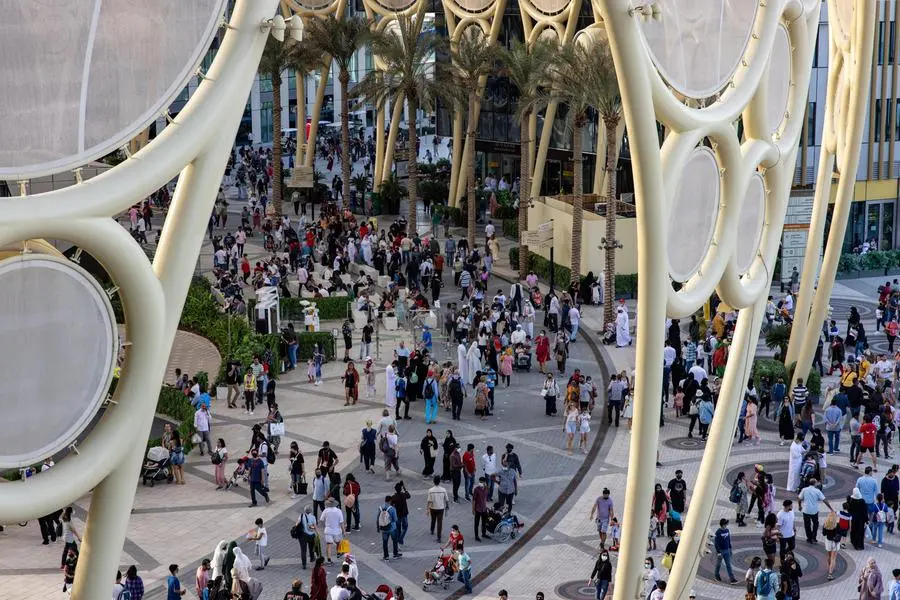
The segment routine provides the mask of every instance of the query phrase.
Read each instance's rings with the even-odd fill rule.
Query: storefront
[[[856,201],[851,204],[850,212],[843,250],[849,252],[861,246],[865,242],[869,242],[872,249],[885,250],[897,247],[896,230],[896,221],[897,217],[896,200],[874,200],[870,201]]]

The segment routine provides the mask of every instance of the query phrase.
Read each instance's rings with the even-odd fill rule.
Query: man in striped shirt
[[[688,370],[695,364],[697,356],[697,347],[693,340],[688,339],[684,343],[684,349],[683,351],[685,370]]]
[[[797,385],[792,389],[791,394],[794,405],[795,414],[799,415],[801,410],[806,404],[808,396],[808,390],[804,385],[803,378],[797,378]]]

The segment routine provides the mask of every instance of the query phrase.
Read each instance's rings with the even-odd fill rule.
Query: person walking
[[[334,498],[330,498],[325,502],[326,507],[318,519],[324,525],[324,536],[326,560],[329,565],[333,565],[332,556],[332,552],[335,551],[345,534],[345,524],[343,512],[337,507],[337,503]]]
[[[194,425],[196,432],[200,437],[200,441],[198,447],[200,451],[200,455],[204,456],[204,443],[210,455],[214,454],[211,442],[211,433],[210,429],[211,419],[208,406],[204,403],[200,403],[199,408],[195,411],[194,418]]]
[[[127,570],[123,584],[125,589],[130,595],[131,600],[143,600],[145,590],[142,578],[138,575],[136,565],[131,565]]]
[[[609,553],[604,549],[598,557],[588,581],[588,585],[595,585],[597,600],[605,600],[610,585],[612,581],[612,566],[609,557]]]
[[[438,445],[436,438],[434,437],[432,429],[429,428],[420,443],[420,454],[422,454],[424,459],[424,468],[422,472],[423,477],[427,480],[434,474],[434,467]]]
[[[487,525],[486,521],[489,509],[486,482],[485,477],[479,477],[479,483],[474,489],[472,493],[472,510],[474,517],[474,527],[475,541],[480,542],[484,538],[490,537],[487,533]]]
[[[474,452],[475,447],[473,443],[469,443],[465,452],[462,456],[463,467],[462,474],[464,478],[464,495],[466,500],[471,500],[475,484],[475,476],[477,468]]]
[[[422,396],[425,401],[425,424],[431,424],[436,423],[438,411],[439,387],[433,371],[429,370],[426,378],[423,383],[422,390]]]
[[[732,566],[732,550],[731,535],[728,527],[729,519],[722,518],[719,523],[719,527],[716,531],[714,537],[714,545],[716,553],[716,564],[714,574],[716,580],[721,581],[720,571],[722,563],[724,562],[730,583],[735,585],[738,581],[734,576]]]
[[[268,542],[267,528],[265,528],[263,519],[257,518],[255,521],[255,529],[250,530],[247,535],[247,539],[255,542],[257,555],[259,559],[259,564],[256,570],[264,570],[271,558],[266,554]]]
[[[447,386],[448,394],[451,405],[451,414],[453,420],[460,420],[464,398],[467,394],[464,383],[457,367],[453,367]]]
[[[553,416],[557,414],[556,401],[560,393],[558,384],[556,382],[552,373],[548,373],[545,380],[540,393],[545,402],[545,416]]]
[[[780,534],[780,550],[781,560],[784,561],[786,553],[795,549],[796,540],[794,524],[794,515],[792,503],[790,499],[783,500],[783,509],[777,513],[777,523]]]
[[[301,551],[301,561],[302,569],[306,571],[307,565],[307,560],[314,561],[316,556],[315,549],[315,540],[317,528],[317,521],[313,513],[311,505],[306,505],[301,513],[295,526],[298,540]]]
[[[764,566],[757,574],[755,578],[754,585],[756,600],[775,600],[777,594],[781,588],[781,584],[779,576],[774,570],[774,559],[767,557],[764,562]]]
[[[265,484],[267,473],[266,464],[264,460],[259,457],[258,451],[255,448],[251,453],[251,457],[248,463],[250,492],[251,496],[251,502],[250,507],[254,507],[258,505],[256,494],[260,493],[268,505],[271,501],[268,492],[268,488]]]
[[[406,534],[408,530],[408,521],[409,513],[408,502],[411,496],[407,490],[403,481],[399,481],[394,486],[395,492],[391,499],[391,504],[395,509],[397,517],[397,541],[400,546],[404,545]]]
[[[459,451],[459,444],[455,444],[449,458],[450,462],[450,473],[452,484],[454,502],[459,503],[459,489],[462,479],[462,474],[464,467],[462,456]]]
[[[818,482],[815,478],[810,478],[807,485],[800,491],[799,496],[803,518],[804,526],[807,542],[811,544],[816,544],[819,524],[819,506],[820,502],[824,503],[830,511],[835,511],[822,492],[817,486]]]
[[[785,600],[799,600],[800,596],[800,579],[804,574],[792,551],[788,551],[782,561],[781,570],[781,584]]]
[[[348,531],[351,529],[355,531],[360,531],[360,515],[359,498],[361,491],[360,485],[356,480],[354,474],[350,473],[345,476],[345,481],[343,486],[344,504],[346,516],[346,527]],[[353,524],[355,517],[355,526]]]
[[[227,447],[223,438],[218,438],[215,450],[211,454],[211,461],[214,466],[214,474],[216,485],[216,490],[224,489],[227,483],[225,472],[229,456]]]
[[[398,519],[395,507],[391,504],[393,498],[389,495],[384,497],[384,502],[379,508],[376,515],[376,521],[378,529],[382,537],[383,560],[387,561],[391,559],[388,551],[388,541],[392,542],[393,557],[396,559],[402,557],[398,545]]]
[[[434,485],[427,491],[426,507],[429,513],[430,519],[430,531],[431,535],[435,535],[439,543],[442,541],[442,532],[443,518],[445,513],[449,508],[449,498],[446,490],[441,485],[441,480],[440,476],[434,476],[433,481]]]
[[[610,496],[610,490],[604,487],[601,494],[593,503],[589,518],[595,521],[600,539],[600,544],[601,550],[605,548],[606,539],[610,521],[614,516],[614,506],[613,501]]]
[[[471,585],[472,573],[472,569],[471,558],[461,545],[457,550],[454,551],[454,558],[459,569],[457,579],[459,581],[464,584],[464,592],[467,594],[471,594],[473,590]]]

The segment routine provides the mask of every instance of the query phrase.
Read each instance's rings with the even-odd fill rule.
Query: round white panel
[[[567,7],[571,0],[531,0],[531,4],[542,13],[546,15],[555,15],[560,13]]]
[[[784,120],[788,106],[792,74],[792,67],[791,44],[787,29],[780,23],[776,31],[771,58],[767,71],[768,85],[768,96],[766,100],[766,108],[770,133],[774,133]]]
[[[751,176],[745,198],[740,212],[738,224],[738,234],[736,254],[736,262],[739,273],[746,273],[750,268],[757,255],[764,225],[765,213],[765,184],[762,176],[757,172]]]
[[[457,5],[462,9],[467,12],[475,14],[481,13],[483,12],[495,4],[496,0],[455,0]]]
[[[677,281],[686,281],[697,271],[706,255],[714,233],[718,211],[721,187],[718,165],[712,151],[706,147],[697,147],[693,151],[681,173],[669,212],[668,246],[669,270],[671,277]]]
[[[755,20],[758,2],[754,0],[655,0],[661,12],[659,20],[639,19],[645,42],[662,77],[679,93],[689,98],[706,98],[721,90],[733,75],[747,46]],[[645,5],[644,0],[631,0],[632,6]]]
[[[72,169],[122,146],[161,114],[185,86],[211,44],[226,0],[27,0],[0,0],[0,107],[0,179],[24,179]]]
[[[36,463],[66,448],[93,419],[104,399],[112,376],[118,340],[112,309],[105,293],[94,279],[81,268],[64,260],[38,255],[25,255],[0,262],[0,379],[3,389],[0,402],[0,468],[15,468]]]

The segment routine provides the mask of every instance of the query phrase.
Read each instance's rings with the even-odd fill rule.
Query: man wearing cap
[[[600,538],[600,544],[601,550],[605,548],[605,542],[610,521],[614,515],[614,507],[613,502],[610,496],[610,489],[604,488],[600,497],[598,497],[593,505],[589,518],[593,520],[596,514],[596,522],[597,528]]]
[[[714,545],[716,553],[716,564],[714,574],[716,580],[721,581],[720,571],[723,561],[731,584],[736,584],[737,580],[734,576],[732,566],[732,546],[730,536],[730,532],[727,527],[729,522],[727,518],[722,518],[719,523],[720,527],[715,533],[714,538]]]

